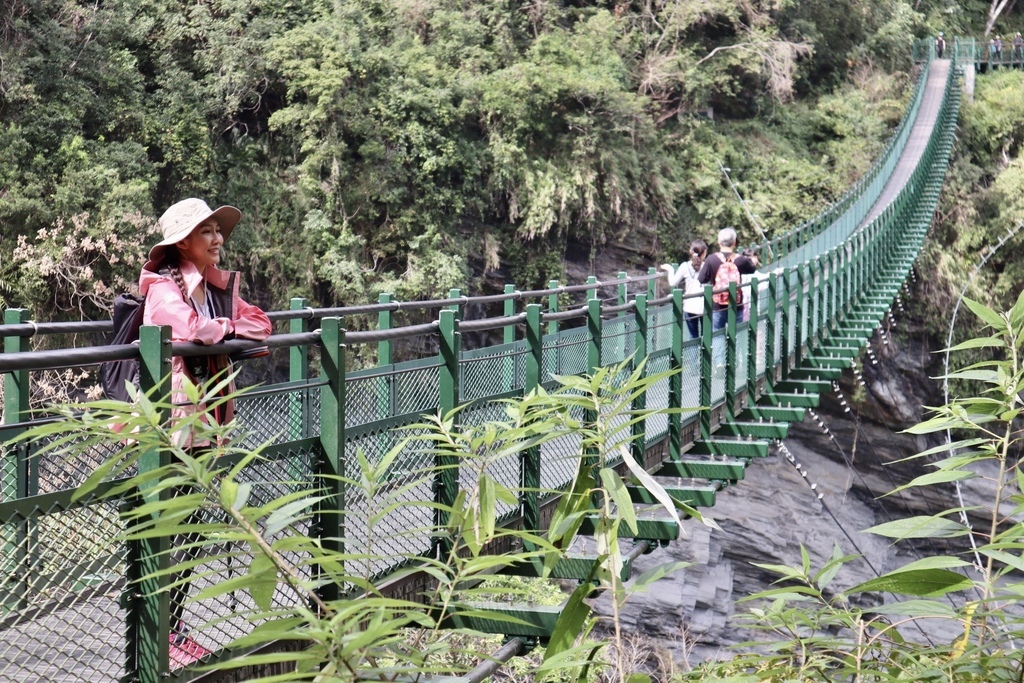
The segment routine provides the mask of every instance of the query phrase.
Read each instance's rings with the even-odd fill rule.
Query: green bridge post
[[[793,313],[797,323],[793,340],[794,367],[799,368],[804,365],[804,340],[807,333],[807,328],[805,324],[807,307],[807,277],[804,273],[804,262],[797,266],[797,305]]]
[[[778,327],[778,298],[777,294],[779,275],[773,271],[768,273],[767,303],[766,308],[765,349],[765,393],[773,393],[776,382],[776,367],[779,361],[776,340],[776,331]]]
[[[166,574],[158,577],[153,576],[156,572],[166,571],[170,565],[170,539],[166,537],[142,539],[128,544],[128,582],[125,589],[129,595],[127,615],[128,670],[136,670],[139,683],[159,683],[167,677],[169,669],[169,644],[170,610],[168,587],[171,578]],[[140,391],[151,395],[154,403],[160,405],[160,420],[165,424],[170,414],[171,330],[169,326],[141,326],[140,331]],[[138,475],[171,465],[172,455],[168,449],[154,448],[142,454],[138,462]],[[153,494],[142,490],[136,503],[140,504],[153,499]],[[161,499],[170,499],[171,492],[166,490],[161,493]]]
[[[587,372],[592,375],[602,366],[602,302],[597,296],[597,289],[588,290],[587,311],[588,340],[587,347]],[[593,477],[593,488],[598,488],[597,453],[592,449],[588,449],[583,456],[583,466]],[[586,423],[592,424],[596,422],[599,416],[593,410],[588,410],[585,416]],[[599,501],[595,500],[593,504],[597,505]]]
[[[636,325],[633,361],[634,369],[640,361],[647,358],[648,352],[647,338],[648,332],[648,317],[647,294],[636,294],[635,300],[635,321]],[[646,444],[646,420],[634,422],[631,428],[631,448],[634,459],[641,464],[645,462]],[[639,392],[635,398],[632,406],[633,410],[638,412],[646,409],[646,392]],[[645,363],[643,374],[646,378],[649,372]]]
[[[779,280],[782,284],[781,291],[777,293],[777,299],[781,304],[781,328],[779,332],[780,339],[778,351],[780,358],[779,369],[779,376],[782,382],[789,381],[791,340],[792,336],[790,332],[791,326],[792,310],[791,306],[792,296],[791,280],[792,276],[790,271],[783,271],[779,276]]]
[[[320,354],[321,358],[321,378],[324,383],[321,389],[321,432],[320,436],[321,456],[316,466],[325,490],[325,499],[319,504],[314,523],[324,546],[329,550],[344,553],[344,527],[342,513],[346,506],[345,487],[341,478],[345,476],[345,392],[346,352],[344,321],[342,317],[328,317],[321,320]],[[326,601],[340,598],[340,586],[333,582],[328,582],[317,590]]]
[[[682,406],[683,340],[685,324],[683,302],[683,291],[674,287],[671,292],[672,319],[671,332],[671,369],[673,373],[669,380],[669,392],[668,407],[672,409],[678,409]],[[669,456],[674,461],[679,461],[682,451],[681,415],[677,412],[671,412],[668,417],[669,435]]]
[[[760,280],[755,274],[750,281],[750,295],[748,325],[746,396],[746,405],[752,405],[757,395],[758,357],[760,346],[759,340],[760,332],[759,308],[760,288]],[[768,365],[766,361],[765,366],[767,371]]]
[[[380,377],[378,383],[377,395],[378,419],[386,419],[395,413],[394,398],[394,375],[389,373]],[[389,340],[382,340],[377,343],[377,364],[379,368],[388,367],[393,364],[393,342]],[[393,325],[393,314],[391,310],[380,310],[378,314],[378,330],[383,331],[391,330]],[[381,293],[378,297],[378,304],[393,304],[394,298],[392,293]],[[384,435],[385,443],[389,443],[387,435]],[[385,447],[381,452],[387,452]]]
[[[712,328],[713,312],[713,290],[711,285],[704,285],[704,306],[701,330],[700,369],[700,382],[699,386],[700,404],[705,409],[700,412],[700,438],[705,441],[711,437],[711,431],[712,375],[713,332]]]
[[[539,531],[541,526],[539,496],[539,490],[541,478],[541,451],[539,445],[524,450],[521,456],[520,481],[523,491],[521,502],[521,511],[525,531]],[[541,304],[531,303],[526,305],[526,340],[528,351],[526,358],[524,394],[529,394],[541,385],[544,368],[543,351],[543,333]]]
[[[460,394],[459,361],[461,353],[460,335],[458,331],[459,314],[454,306],[440,312],[439,347],[439,411],[441,416],[446,416],[459,405]],[[436,514],[436,524],[439,529],[446,529],[450,515],[445,510],[453,506],[458,492],[458,458],[453,454],[440,453],[434,457],[437,470],[435,486],[435,499],[440,507]],[[452,550],[451,541],[444,538],[436,538],[435,547],[440,553],[437,557],[446,557]],[[455,424],[459,421],[458,416],[454,416]]]
[[[729,305],[727,309],[726,342],[725,385],[724,389],[726,421],[731,422],[735,421],[735,372],[738,358],[736,352],[737,340],[737,317],[739,312],[738,291],[737,283],[731,282],[729,286]]]
[[[24,609],[31,578],[17,568],[32,566],[28,553],[29,546],[36,546],[27,542],[30,535],[30,522],[23,520],[2,525],[3,557],[7,559],[0,568],[4,577],[11,577],[2,587],[3,595],[0,599],[0,606],[13,609]],[[38,464],[28,456],[29,445],[22,442],[13,447],[7,446],[2,450],[2,467],[0,471],[0,502],[17,500],[37,492],[38,480],[29,469],[38,470]],[[3,425],[12,425],[30,420],[30,373],[26,370],[17,370],[4,375]],[[27,336],[5,336],[3,349],[4,353],[21,353],[31,351],[31,339]],[[12,308],[4,311],[4,324],[28,324],[31,320],[30,309]],[[17,432],[6,431],[12,438]]]
[[[511,391],[515,384],[515,357],[510,350],[504,354],[502,365],[502,384],[504,391]],[[503,330],[503,344],[510,345],[515,343],[516,325],[504,325]],[[503,303],[503,316],[512,317],[516,312],[516,303],[514,299],[508,298]],[[515,284],[506,284],[504,288],[504,294],[512,294],[516,291]]]
[[[295,390],[289,394],[288,408],[289,412],[289,431],[291,439],[296,440],[309,436],[312,430],[310,425],[309,416],[311,408],[309,389],[303,387]],[[308,379],[308,346],[294,346],[289,349],[289,381],[297,385],[305,383]],[[289,334],[300,334],[309,331],[309,320],[304,317],[289,319]],[[299,311],[307,308],[306,298],[291,298],[290,303],[290,310]]]
[[[556,346],[551,353],[547,369],[548,374],[561,374],[561,369],[560,360],[561,356],[561,352]],[[559,310],[559,301],[557,293],[551,293],[548,297],[547,309],[549,313],[557,313]],[[557,340],[559,332],[559,324],[557,320],[552,320],[548,322],[547,330],[547,334],[551,336],[553,340]],[[548,284],[548,289],[555,290],[559,288],[559,284],[558,280],[550,280]]]

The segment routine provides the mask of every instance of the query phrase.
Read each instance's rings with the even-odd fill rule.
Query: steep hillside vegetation
[[[984,23],[986,3],[939,0],[832,0],[752,2],[705,0],[516,2],[424,0],[114,0],[97,4],[71,0],[13,0],[0,6],[0,302],[32,307],[39,319],[100,316],[110,295],[136,278],[142,244],[152,241],[154,219],[173,201],[193,194],[242,207],[247,217],[228,249],[232,265],[245,265],[252,299],[279,308],[291,296],[308,296],[316,304],[365,301],[386,290],[405,300],[443,295],[454,285],[477,291],[507,280],[528,287],[562,276],[566,255],[589,263],[604,244],[625,242],[643,266],[674,254],[695,235],[710,238],[721,224],[737,224],[745,242],[782,231],[817,212],[866,169],[902,110],[909,81],[909,41],[941,29],[966,31]],[[723,172],[726,168],[755,218],[749,220]]]

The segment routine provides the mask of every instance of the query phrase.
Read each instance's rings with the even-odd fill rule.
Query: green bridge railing
[[[257,500],[269,500],[300,486],[312,486],[316,472],[341,473],[358,448],[375,460],[399,442],[395,429],[420,422],[424,414],[464,406],[462,422],[482,421],[502,416],[500,400],[550,385],[553,376],[585,373],[630,359],[646,359],[646,373],[679,370],[637,400],[648,408],[707,406],[711,410],[653,414],[640,426],[635,455],[653,471],[723,482],[737,481],[751,458],[768,450],[763,438],[777,438],[859,352],[903,284],[926,233],[944,175],[959,104],[956,78],[948,78],[939,115],[920,162],[894,201],[868,224],[863,221],[890,180],[920,107],[930,68],[924,65],[906,115],[879,161],[838,203],[784,237],[761,246],[772,269],[751,279],[742,309],[730,308],[726,329],[711,330],[711,287],[705,287],[702,337],[686,338],[681,290],[666,291],[655,273],[522,293],[511,286],[501,295],[398,304],[385,294],[375,305],[314,310],[298,299],[271,318],[288,324],[288,332],[270,337],[271,348],[289,350],[289,381],[253,390],[238,402],[238,420],[250,444],[272,444],[246,474]],[[20,442],[4,449],[0,482],[0,680],[30,680],[56,670],[67,681],[188,681],[198,674],[168,661],[167,598],[136,591],[132,579],[159,560],[117,540],[124,527],[118,513],[127,500],[72,500],[72,492],[110,452],[83,452],[73,463],[35,455],[42,444]],[[138,347],[91,347],[32,352],[28,346],[33,335],[106,331],[110,323],[35,323],[24,308],[5,311],[0,372],[4,373],[4,416],[0,444],[38,423],[28,406],[31,373],[141,357],[143,390],[161,386],[170,357],[228,352],[254,345],[238,340],[212,347],[170,343],[166,328],[145,327]],[[344,537],[349,545],[373,542],[382,557],[393,542],[395,554],[432,553],[435,541],[430,535],[368,538],[367,503],[357,491],[338,490],[348,512],[318,530],[326,537]],[[551,490],[565,486],[575,472],[575,445],[569,437],[544,445],[539,461],[523,466],[518,459],[498,464],[496,476],[512,488],[526,477]],[[202,601],[189,606],[199,623],[220,619],[195,637],[220,656],[230,656],[225,646],[250,627],[227,602]],[[540,519],[543,502],[528,497],[503,509],[505,520]],[[392,314],[407,309],[438,312],[433,322],[393,328]],[[394,344],[412,342],[438,351],[414,360],[394,362]],[[411,446],[396,460],[394,477],[431,457]],[[386,584],[394,595],[410,595],[423,588],[423,576]],[[347,318],[377,315],[378,330],[346,332]],[[456,493],[435,483],[407,492],[422,501]],[[352,570],[385,580],[396,567],[381,561]],[[377,366],[346,373],[352,354],[377,355]],[[475,320],[465,319],[470,307],[501,306],[502,315]],[[431,519],[388,519],[395,529],[430,528]],[[463,350],[463,341],[501,334],[502,343]],[[245,568],[223,566],[224,576]],[[713,485],[702,504],[713,503]]]

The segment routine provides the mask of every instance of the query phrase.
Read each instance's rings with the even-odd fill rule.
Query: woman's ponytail
[[[163,265],[179,288],[185,301],[189,302],[189,296],[186,283],[180,269],[180,263],[179,256],[176,249],[168,249],[166,252]]]
[[[692,240],[690,247],[690,262],[692,267],[695,271],[700,269],[704,257],[705,257],[707,250],[707,244],[701,239]]]

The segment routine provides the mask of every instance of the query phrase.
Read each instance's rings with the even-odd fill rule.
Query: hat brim
[[[220,225],[222,240],[226,242],[234,228],[241,218],[241,211],[234,206],[224,205],[198,218],[193,222],[188,224],[165,238],[151,249],[148,256],[149,265],[158,264],[163,260],[167,247],[176,244],[190,235],[199,225],[212,218]]]

